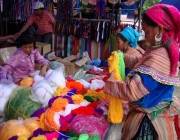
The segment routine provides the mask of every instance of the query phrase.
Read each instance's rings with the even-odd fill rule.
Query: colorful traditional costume
[[[170,42],[166,37],[168,31],[163,37],[163,44],[157,47],[152,46],[147,49],[142,59],[138,61],[135,65],[133,69],[126,78],[125,82],[115,80],[111,78],[107,80],[104,90],[105,92],[121,99],[126,100],[130,102],[130,110],[125,121],[122,134],[122,140],[145,140],[176,140],[180,138],[178,124],[175,120],[177,120],[177,115],[180,108],[180,104],[177,98],[173,96],[174,86],[180,86],[180,81],[178,75],[178,68],[176,65],[177,62],[176,58],[178,55],[175,50],[179,47],[178,46],[175,38],[171,38]],[[178,15],[176,19],[172,18],[176,13],[180,14],[178,10],[172,6],[159,4],[148,10],[146,14],[151,18],[158,24],[161,24],[166,30],[174,32],[174,37],[177,37],[179,39],[178,33],[180,28],[174,27],[173,21],[168,22],[168,20],[172,20],[176,21],[176,26],[178,26],[180,22],[180,16]],[[159,18],[166,19],[166,24],[161,22],[157,22]],[[129,59],[130,64],[134,64],[130,61],[135,61],[129,57],[124,59]],[[168,16],[171,15],[171,19],[170,18],[166,18],[163,16]],[[171,26],[175,28],[177,29],[175,30],[169,27]],[[166,26],[167,22],[169,26]],[[177,33],[174,31],[178,31]],[[173,56],[170,54],[174,54]]]
[[[129,42],[129,46],[131,47],[128,47],[123,51],[126,59],[124,59],[126,68],[125,72],[126,76],[134,66],[135,63],[134,62],[136,62],[140,59],[141,59],[144,53],[144,50],[140,48],[137,44],[137,42],[140,36],[140,34],[132,28],[130,27],[126,27],[119,33]],[[132,64],[129,60],[130,59],[134,59],[134,61]],[[129,58],[130,57],[132,58]]]

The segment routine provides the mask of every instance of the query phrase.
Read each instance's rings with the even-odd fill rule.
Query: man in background
[[[17,38],[24,32],[32,25],[35,24],[37,26],[36,39],[37,42],[41,42],[51,44],[51,37],[55,30],[55,25],[56,23],[54,18],[49,12],[45,11],[44,10],[44,4],[42,2],[36,1],[38,2],[35,2],[33,6],[34,12],[34,14],[30,16],[27,22],[18,33],[15,34],[15,35]]]

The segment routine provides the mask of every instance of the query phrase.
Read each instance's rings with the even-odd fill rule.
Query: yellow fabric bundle
[[[79,104],[84,101],[84,97],[83,96],[79,94],[78,95],[74,94],[76,95],[72,95],[72,97],[71,97],[74,103],[75,104]]]
[[[23,135],[19,136],[17,140],[26,140],[30,137],[27,135]]]
[[[23,120],[22,118],[18,118],[18,120],[12,119],[14,120],[10,120],[3,124],[2,125],[0,128],[0,139],[3,140],[7,140],[13,137],[13,136],[17,136],[18,138],[18,140],[25,140],[29,138],[29,137],[33,135],[33,132],[39,128],[39,122],[32,118],[30,118]]]
[[[122,100],[118,98],[111,96],[109,104],[108,119],[106,119],[110,122],[115,123],[121,123],[123,118],[123,111]]]
[[[112,51],[112,55],[108,58],[109,71],[110,73],[114,72],[114,75],[113,75],[115,79],[120,80],[124,80],[125,74],[125,67],[123,58],[123,56],[124,58],[123,53],[120,52],[119,55],[117,51],[113,52]],[[108,115],[108,121],[114,123],[121,123],[123,118],[123,113],[122,100],[118,98],[111,96],[110,99]]]
[[[119,59],[118,52],[116,51],[114,51],[108,59],[109,73],[112,73],[114,70],[114,75],[115,79],[120,80],[122,80],[122,78],[119,72],[118,63],[119,65]]]
[[[24,79],[20,81],[20,86],[30,86],[34,83],[34,79],[31,77],[28,77],[24,78]]]
[[[48,131],[48,129],[45,124],[45,120],[44,122],[45,118],[45,113],[42,113],[39,120],[40,128],[44,130],[44,131]]]
[[[57,89],[54,94],[54,97],[59,96],[66,94],[69,90],[70,89],[66,87],[64,88],[60,86],[58,86]]]
[[[86,94],[83,95],[86,96],[91,96],[91,98],[96,97],[94,98],[98,97],[100,100],[109,100],[111,96],[107,94],[105,94],[103,90],[102,90],[98,92],[94,90],[88,90]]]

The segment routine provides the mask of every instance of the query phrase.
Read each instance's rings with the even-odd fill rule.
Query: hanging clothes
[[[138,7],[138,2],[135,2],[135,3],[131,5],[126,5],[123,1],[121,4],[122,12],[122,14],[134,14],[134,10],[122,10],[125,9],[137,9]]]

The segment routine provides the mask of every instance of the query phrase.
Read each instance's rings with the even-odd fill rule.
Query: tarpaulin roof
[[[180,0],[163,0],[159,3],[172,5],[174,6],[180,10]]]

